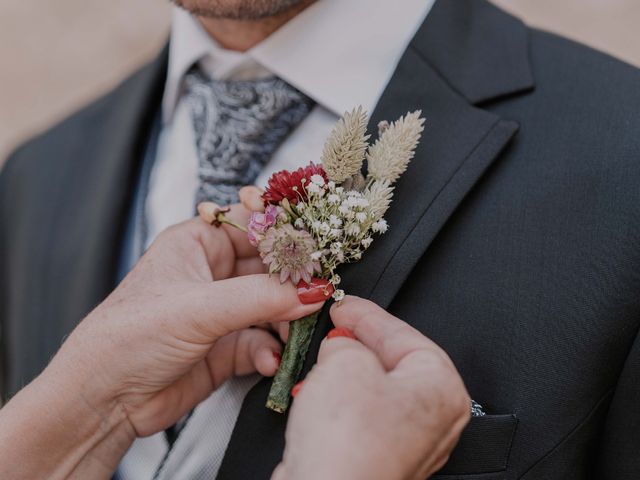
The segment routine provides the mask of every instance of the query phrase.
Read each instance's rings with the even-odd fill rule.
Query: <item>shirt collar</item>
[[[434,0],[404,0],[399,4],[383,0],[318,0],[263,41],[245,53],[224,50],[206,33],[197,20],[188,13],[176,7],[174,11],[169,56],[169,66],[163,101],[163,120],[170,121],[181,93],[183,78],[191,66],[197,62],[212,78],[262,77],[271,74],[276,75],[311,97],[319,104],[338,115],[359,105],[371,111],[380,97],[405,49],[433,5]]]

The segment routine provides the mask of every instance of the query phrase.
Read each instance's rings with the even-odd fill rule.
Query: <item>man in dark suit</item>
[[[392,229],[360,261],[342,270],[345,291],[373,300],[427,335],[447,351],[461,373],[472,397],[483,405],[486,415],[472,418],[449,462],[435,478],[522,479],[640,479],[640,338],[640,109],[640,75],[636,69],[575,43],[530,28],[482,0],[437,0],[403,53],[371,116],[370,126],[420,107],[427,121],[424,139],[407,173],[400,180],[387,218]],[[0,179],[0,229],[3,392],[8,396],[40,371],[74,325],[115,286],[140,186],[148,172],[148,152],[158,140],[152,129],[167,77],[167,50],[108,95],[19,149],[10,159]],[[267,478],[282,456],[285,418],[263,408],[269,381],[261,381],[246,395],[218,473],[221,479]],[[331,322],[322,315],[303,374],[308,371]]]

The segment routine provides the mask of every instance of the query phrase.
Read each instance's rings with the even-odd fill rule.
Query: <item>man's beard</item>
[[[303,3],[309,3],[310,0],[171,0],[172,2],[197,16],[213,18],[222,18],[238,20],[256,20],[274,16],[284,12],[294,7]]]

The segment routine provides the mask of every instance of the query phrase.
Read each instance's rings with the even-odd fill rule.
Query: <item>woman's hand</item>
[[[283,460],[272,476],[274,480],[304,479],[386,480],[425,479],[444,465],[470,415],[470,400],[459,374],[445,352],[419,332],[371,302],[348,296],[341,304],[332,306],[331,315],[336,327],[322,343],[317,364],[306,378],[295,398],[286,431],[286,447]]]
[[[257,372],[272,376],[277,369],[280,344],[267,330],[247,327],[259,324],[297,319],[319,309],[323,303],[301,304],[294,286],[261,273],[262,265],[243,233],[225,228],[214,229],[199,218],[168,229],[161,234],[137,265],[110,296],[80,323],[42,374],[0,411],[0,478],[109,478],[135,437],[151,435],[172,425],[206,397],[230,376]],[[239,222],[246,221],[248,213],[239,206],[227,215]],[[28,458],[20,462],[20,452],[29,452]]]

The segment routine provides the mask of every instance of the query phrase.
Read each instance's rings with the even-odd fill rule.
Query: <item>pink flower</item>
[[[275,225],[278,216],[283,210],[283,208],[272,205],[268,205],[266,208],[264,213],[258,212],[252,213],[248,225],[248,238],[251,245],[257,247],[261,239],[263,239],[267,230]]]
[[[316,242],[307,231],[295,229],[291,224],[284,224],[278,227],[268,229],[263,239],[259,241],[258,250],[263,259],[263,263],[269,266],[269,273],[279,273],[281,284],[291,277],[292,282],[297,285],[301,279],[310,284],[314,272],[321,273],[321,266],[319,261],[313,259],[312,255],[317,249]]]

